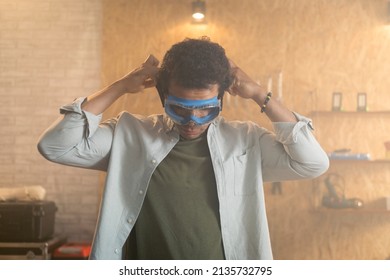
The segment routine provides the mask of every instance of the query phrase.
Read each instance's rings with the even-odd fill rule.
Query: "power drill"
[[[344,195],[338,195],[334,186],[334,185],[331,180],[333,176],[339,176],[337,175],[332,174],[328,176],[327,176],[324,181],[327,189],[328,191],[328,195],[323,196],[322,200],[322,204],[324,207],[340,209],[345,208],[361,208],[363,205],[363,201],[360,199],[356,198],[346,199]]]

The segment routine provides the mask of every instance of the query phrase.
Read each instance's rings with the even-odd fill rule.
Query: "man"
[[[38,148],[42,155],[49,160],[63,164],[108,171],[91,257],[95,259],[273,259],[264,202],[263,182],[300,179],[318,176],[327,170],[329,162],[326,155],[311,133],[310,120],[290,111],[271,97],[266,91],[226,57],[224,49],[217,44],[204,39],[187,39],[173,46],[166,54],[160,68],[159,61],[151,55],[142,65],[111,85],[86,98],[80,98],[60,109],[64,116],[44,133],[39,142]],[[102,114],[113,102],[125,93],[134,94],[154,85],[158,89],[166,114],[145,117],[123,112],[116,118],[100,123]],[[251,122],[226,121],[219,114],[222,107],[223,94],[227,91],[233,95],[252,100],[259,105],[259,114],[264,112],[273,123],[275,135]]]

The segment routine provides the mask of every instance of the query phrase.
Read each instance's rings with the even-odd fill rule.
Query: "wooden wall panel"
[[[191,1],[175,0],[103,0],[103,40],[102,75],[104,84],[108,84],[138,66],[151,52],[160,59],[172,44],[185,38],[206,35],[224,46],[229,56],[257,81],[265,85],[269,76],[273,78],[274,92],[277,97],[277,78],[279,73],[283,72],[283,102],[292,109],[306,115],[315,110],[330,110],[333,91],[343,92],[343,110],[352,111],[356,110],[356,93],[367,92],[369,111],[390,110],[390,81],[387,77],[390,63],[390,27],[387,23],[386,0],[242,0],[207,0],[207,25],[193,25],[190,18]],[[283,195],[271,195],[271,185],[266,186],[267,206],[275,259],[383,259],[390,256],[390,239],[386,233],[390,231],[390,214],[343,215],[313,211],[324,191],[323,176],[316,181],[286,182],[282,184]],[[315,118],[316,135],[327,151],[347,147],[360,152],[369,151],[377,158],[384,157],[383,141],[390,140],[387,118],[379,115],[351,117],[342,120],[336,115],[327,119]],[[342,167],[341,171],[347,183],[346,195],[360,197],[366,202],[371,202],[383,196],[390,196],[390,164],[375,164],[370,166]],[[125,109],[135,113],[147,114],[163,112],[155,90],[148,90],[141,94],[124,96],[106,112],[106,117],[112,116]],[[232,119],[252,120],[270,128],[270,124],[259,112],[259,108],[252,102],[233,97],[226,97],[223,116]],[[337,167],[332,164],[330,172]]]

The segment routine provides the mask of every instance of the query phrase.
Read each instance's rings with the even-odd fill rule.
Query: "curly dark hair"
[[[219,84],[219,90],[218,97],[222,100],[224,92],[229,88],[233,81],[230,64],[224,49],[218,44],[210,41],[209,37],[203,37],[199,39],[186,39],[174,45],[168,50],[163,59],[161,67],[157,76],[157,82],[156,86],[159,92],[161,100],[164,106],[164,100],[169,93],[168,90],[170,82],[175,81],[179,86],[190,89],[205,89],[214,84]]]

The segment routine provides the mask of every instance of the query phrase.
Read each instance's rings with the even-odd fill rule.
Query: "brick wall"
[[[102,9],[101,0],[0,0],[0,183],[0,187],[14,187],[30,185],[42,185],[47,191],[47,199],[55,201],[58,207],[56,222],[56,232],[66,234],[71,241],[88,241],[92,239],[96,220],[100,193],[98,172],[57,165],[44,160],[37,152],[36,144],[40,134],[59,116],[58,109],[60,105],[72,101],[75,97],[88,95],[100,87],[101,33]]]

